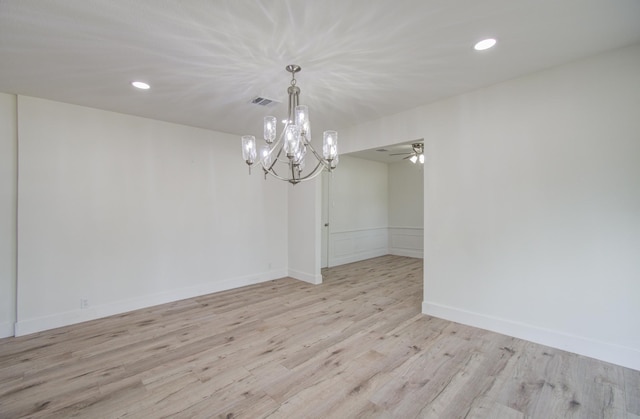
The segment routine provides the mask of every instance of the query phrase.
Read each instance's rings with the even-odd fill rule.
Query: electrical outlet
[[[87,309],[89,307],[89,303],[88,299],[80,299],[80,308],[83,309]]]

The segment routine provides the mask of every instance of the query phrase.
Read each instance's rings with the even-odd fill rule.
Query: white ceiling
[[[285,104],[265,109],[248,103],[256,94],[285,102],[290,76],[283,68],[288,64],[299,64],[298,86],[302,89],[301,102],[309,105],[315,132],[331,128],[337,129],[391,114],[508,79],[640,41],[640,0],[223,0],[0,0],[0,92],[28,95],[237,134],[260,134],[264,114],[285,115]],[[499,39],[495,49],[477,53],[471,45],[487,36]],[[145,80],[153,86],[149,91],[137,91],[128,84],[134,80]],[[390,144],[412,139],[389,139]]]

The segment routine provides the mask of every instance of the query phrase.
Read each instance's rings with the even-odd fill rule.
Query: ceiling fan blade
[[[412,152],[408,152],[410,153],[400,153],[388,154],[391,156],[404,155],[411,154],[415,154]]]

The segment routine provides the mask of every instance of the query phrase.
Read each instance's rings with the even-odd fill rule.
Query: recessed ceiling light
[[[496,40],[492,38],[488,38],[480,41],[475,44],[474,49],[480,51],[485,50],[491,48],[496,44]]]
[[[144,82],[138,81],[134,81],[130,83],[132,84],[131,85],[139,89],[146,90],[150,88],[150,85]]]

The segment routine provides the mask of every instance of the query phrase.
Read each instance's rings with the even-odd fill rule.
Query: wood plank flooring
[[[0,340],[0,418],[95,418],[371,418],[640,418],[640,372],[513,338],[422,315],[422,260],[391,255],[324,270],[325,283],[313,286],[289,278],[172,303],[32,335]]]

